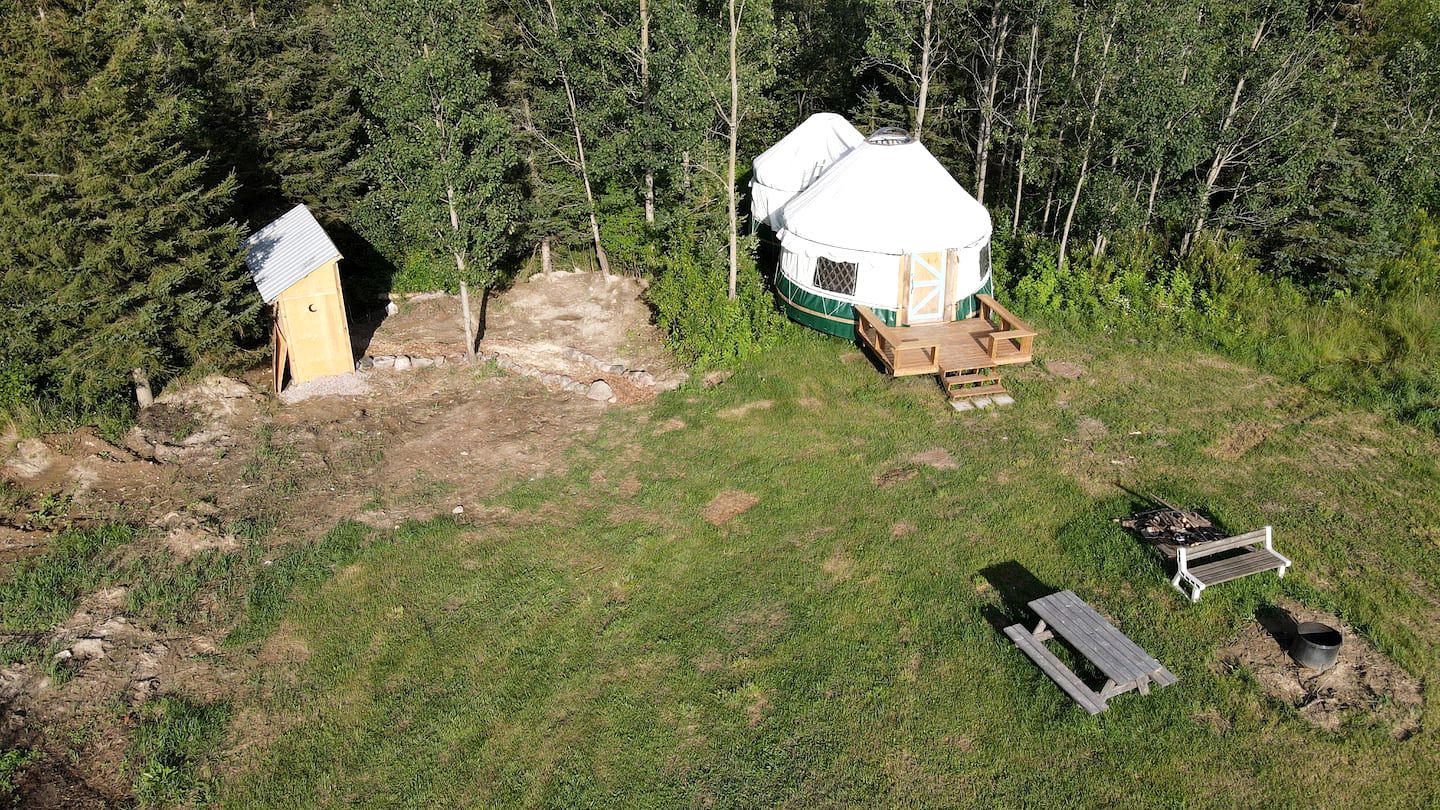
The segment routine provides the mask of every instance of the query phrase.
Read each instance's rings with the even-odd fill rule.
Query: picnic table
[[[1071,591],[1065,590],[1028,602],[1029,606],[1041,620],[1032,631],[1019,624],[1010,625],[1003,630],[1010,639],[1087,712],[1093,715],[1105,710],[1109,699],[1132,690],[1148,695],[1151,684],[1163,687],[1176,683],[1178,679],[1156,660],[1116,628],[1093,608]],[[1045,646],[1044,642],[1057,636],[1064,640],[1078,653],[1097,667],[1107,678],[1106,684],[1096,693]]]

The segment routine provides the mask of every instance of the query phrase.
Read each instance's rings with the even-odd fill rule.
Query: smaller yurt
[[[848,339],[855,335],[854,305],[866,305],[891,326],[952,321],[968,317],[976,311],[976,294],[992,294],[989,248],[992,226],[988,211],[957,182],[921,143],[899,129],[883,128],[850,151],[780,209],[778,234],[782,252],[775,284],[790,317],[801,324]]]
[[[778,142],[754,159],[751,187],[752,197],[751,210],[753,223],[776,227],[775,214],[781,206],[812,183],[829,166],[865,139],[863,135],[842,116],[832,113],[817,113],[808,118]]]
[[[262,299],[274,308],[274,375],[277,394],[287,381],[301,383],[320,377],[347,373],[355,369],[338,269],[342,255],[306,206],[298,205],[244,241],[245,260]]]

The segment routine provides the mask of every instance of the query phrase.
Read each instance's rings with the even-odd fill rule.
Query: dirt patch
[[[949,451],[943,448],[937,447],[914,454],[909,460],[911,464],[928,466],[940,470],[949,470],[958,469],[959,465]]]
[[[1257,422],[1243,422],[1232,426],[1226,434],[1218,438],[1205,449],[1207,453],[1219,459],[1230,461],[1238,460],[1265,441],[1273,431],[1273,427]]]
[[[5,442],[0,472],[19,485],[25,504],[47,499],[66,505],[62,516],[34,526],[0,520],[0,563],[43,551],[51,532],[71,526],[116,521],[147,527],[125,553],[179,561],[208,550],[236,551],[241,526],[269,545],[316,539],[344,519],[359,516],[372,525],[391,530],[407,519],[428,519],[464,504],[466,523],[517,519],[478,507],[517,482],[563,471],[569,447],[596,432],[607,405],[549,389],[533,378],[489,373],[470,364],[448,362],[419,373],[379,372],[363,374],[370,390],[350,397],[317,397],[279,408],[265,395],[270,369],[256,368],[240,379],[216,376],[168,387],[118,447],[87,430]],[[70,677],[58,684],[34,661],[0,668],[0,744],[39,749],[44,764],[23,781],[22,806],[84,806],[88,795],[113,806],[131,800],[122,757],[129,732],[123,708],[172,691],[202,701],[239,699],[256,667],[292,667],[309,653],[284,627],[254,655],[221,651],[214,642],[227,629],[208,626],[208,609],[180,628],[154,628],[126,615],[126,591],[114,589],[87,597],[73,617],[32,642],[38,649],[67,653],[59,661]],[[453,298],[407,304],[369,339],[373,349],[394,354],[439,355],[462,350],[458,316],[447,318]],[[582,347],[597,354],[622,345],[629,364],[656,368],[664,353],[634,282],[612,287],[629,302],[592,320],[610,343]],[[550,329],[593,329],[582,321],[530,321],[516,313],[517,334],[536,336]],[[256,742],[245,728],[231,729],[239,749]],[[611,297],[577,307],[607,310]],[[640,482],[626,479],[616,488],[630,494]],[[611,421],[607,430],[623,433],[631,426]],[[86,728],[84,744],[65,742]],[[490,326],[497,337],[505,319],[497,317]],[[508,295],[494,301],[498,314]]]
[[[828,575],[830,584],[834,585],[850,578],[856,565],[855,560],[838,548],[822,563],[822,571]]]
[[[914,532],[916,527],[911,523],[907,521],[899,521],[892,525],[890,531],[891,538],[899,538]]]
[[[639,401],[642,394],[653,399],[654,390],[647,388],[628,399],[622,389],[627,371],[648,373],[662,390],[674,387],[688,377],[663,348],[662,334],[650,323],[650,311],[644,297],[646,282],[635,278],[584,273],[557,273],[550,276],[535,275],[526,283],[516,285],[489,303],[480,351],[504,356],[517,363],[586,382],[603,378],[613,387],[622,402]],[[597,368],[578,359],[577,350],[608,366],[608,372],[597,375]]]
[[[686,426],[685,422],[677,418],[671,418],[659,423],[655,431],[658,435],[676,430],[684,429]]]
[[[1045,369],[1052,375],[1059,378],[1073,380],[1078,379],[1084,374],[1084,370],[1080,365],[1065,361],[1045,361]]]
[[[706,521],[716,526],[721,526],[748,510],[759,503],[759,498],[751,493],[739,490],[725,490],[715,496],[702,511],[702,515]]]
[[[1417,732],[1424,702],[1420,683],[1334,615],[1307,608],[1290,600],[1281,600],[1277,608],[1264,610],[1228,645],[1220,651],[1220,660],[1227,665],[1242,667],[1254,677],[1266,695],[1293,707],[1308,722],[1327,731],[1340,732],[1351,726],[1379,726],[1387,729],[1394,739],[1405,739]],[[1295,622],[1318,621],[1340,629],[1344,640],[1337,665],[1321,674],[1301,667],[1287,654]]]
[[[1078,420],[1076,428],[1076,437],[1082,441],[1094,441],[1107,435],[1109,431],[1106,425],[1097,418],[1086,416]]]
[[[754,411],[770,409],[774,404],[772,400],[757,400],[717,412],[718,417],[726,419],[737,419],[742,418]]]
[[[906,465],[887,469],[874,477],[871,483],[882,489],[911,480],[918,475],[918,471],[914,466]]]
[[[769,712],[771,707],[771,701],[764,690],[754,687],[751,691],[751,698],[745,709],[748,724],[751,728],[758,726]]]

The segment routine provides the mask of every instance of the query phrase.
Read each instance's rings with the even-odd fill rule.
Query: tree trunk
[[[143,410],[153,405],[153,398],[152,391],[147,373],[141,368],[137,367],[132,370],[133,386],[139,409]]]
[[[933,24],[934,0],[926,0],[924,5],[921,50],[921,63],[914,133],[915,138],[919,139],[923,133],[930,82]]]
[[[475,357],[475,346],[471,308],[467,282],[462,279],[460,283],[460,290],[462,309],[462,316],[464,323],[464,331],[466,343],[466,355],[468,359],[473,361]]]
[[[643,110],[647,127],[651,125],[649,119],[652,103],[650,83],[649,56],[650,23],[649,0],[639,0],[640,30],[640,41],[639,52]],[[655,220],[655,179],[653,167],[650,163],[653,155],[647,155],[644,176],[644,216],[647,224],[653,224]]]
[[[541,266],[542,272],[547,278],[553,273],[553,265],[551,245],[551,236],[545,236],[541,242]]]
[[[999,10],[998,5],[992,10],[990,29],[992,39],[986,60],[989,73],[986,80],[985,98],[980,111],[980,125],[976,148],[976,199],[983,204],[985,199],[985,189],[991,140],[993,131],[995,111],[994,107],[997,94],[1000,69],[1009,23],[1008,14],[997,19]]]
[[[588,170],[588,164],[584,147],[584,140],[580,126],[577,101],[563,62],[559,66],[559,74],[565,94],[576,147],[577,161],[585,194],[588,217],[596,260],[602,273],[607,280],[611,277],[607,255],[602,244],[593,192]],[[559,37],[558,17],[552,0],[546,0],[550,14],[552,31]]]
[[[740,22],[737,10],[737,0],[728,0],[729,26],[729,61],[730,95],[727,176],[729,231],[729,267],[728,290],[729,298],[733,300],[737,297],[738,260],[738,193],[736,187],[736,170],[738,147],[739,113],[738,43]]]
[[[1025,77],[1025,99],[1024,106],[1027,118],[1020,145],[1017,166],[1017,179],[1012,217],[1011,232],[1012,236],[1018,232],[1026,167],[1025,163],[1030,135],[1039,101],[1039,92],[1034,82],[1036,53],[1038,44],[1039,25],[1037,21],[1032,26],[1032,33]]]
[[[1246,82],[1246,77],[1242,74],[1237,80],[1230,104],[1224,116],[1218,137],[1219,141],[1201,193],[1200,210],[1193,227],[1182,239],[1181,253],[1187,253],[1194,244],[1203,231],[1208,215],[1209,204],[1221,173],[1234,154],[1234,144],[1227,144],[1224,139],[1226,135],[1232,128]],[[1254,34],[1250,48],[1251,55],[1257,50],[1263,39],[1266,28],[1266,22],[1262,21]]]
[[[1107,32],[1101,59],[1101,71],[1096,83],[1095,91],[1091,103],[1091,113],[1088,121],[1081,167],[1068,209],[1062,233],[1058,263],[1059,269],[1064,269],[1067,259],[1068,241],[1084,183],[1087,177],[1094,137],[1094,132],[1098,117],[1099,106],[1106,77],[1105,65],[1113,39],[1114,29],[1119,17],[1112,19],[1111,26]]]
[[[467,262],[465,253],[459,243],[460,221],[453,185],[447,182],[446,191],[450,224],[458,242],[452,247],[452,253],[460,280],[460,285],[467,357],[473,359],[474,355],[473,336],[470,319],[467,288],[465,278],[467,271]]]

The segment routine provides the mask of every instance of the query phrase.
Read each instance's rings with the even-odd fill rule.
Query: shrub
[[[668,345],[685,362],[700,368],[732,365],[775,343],[785,324],[753,261],[746,256],[737,276],[737,298],[728,298],[728,277],[726,268],[721,263],[706,263],[690,254],[665,256],[660,262],[660,277],[650,288],[649,297]]]

